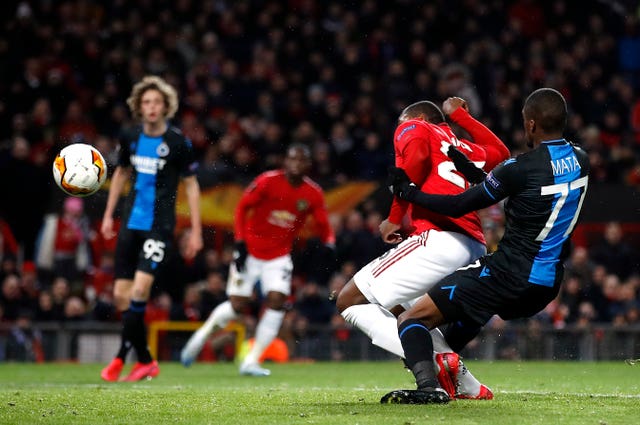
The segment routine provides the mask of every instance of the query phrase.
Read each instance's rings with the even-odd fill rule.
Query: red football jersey
[[[509,151],[497,136],[486,127],[472,117],[463,108],[459,108],[449,117],[470,134],[474,142],[457,138],[446,123],[435,125],[418,119],[408,120],[397,127],[394,136],[394,145],[396,166],[404,169],[411,180],[426,193],[455,195],[467,189],[469,184],[462,174],[457,171],[453,163],[445,153],[452,144],[465,154],[477,165],[488,171],[510,156]],[[412,234],[418,234],[430,229],[459,232],[470,236],[483,243],[485,241],[478,212],[472,212],[458,218],[454,218],[434,213],[404,201],[394,198],[389,216],[389,222],[400,224],[406,212],[410,214],[411,226],[415,227]]]
[[[297,233],[303,226],[308,216],[312,216],[318,227],[318,234],[324,243],[335,244],[334,232],[329,223],[327,210],[322,189],[310,179],[305,177],[302,184],[298,186],[292,186],[286,178],[283,170],[263,172],[247,187],[236,209],[234,226],[235,240],[245,240],[249,254],[257,258],[265,260],[272,259],[287,254],[291,251],[293,240]]]

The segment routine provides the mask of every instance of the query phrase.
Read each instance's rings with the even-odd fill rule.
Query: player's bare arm
[[[185,254],[188,259],[192,259],[203,246],[202,229],[200,211],[200,191],[198,182],[195,176],[190,176],[185,178],[184,177],[185,191],[190,211],[191,231],[189,235],[188,244]]]
[[[101,225],[101,233],[105,239],[111,239],[116,236],[113,227],[113,215],[119,199],[126,183],[129,179],[131,174],[131,168],[127,167],[117,166],[111,179],[108,197]]]
[[[396,244],[402,241],[402,237],[399,232],[401,225],[390,222],[387,218],[379,224],[379,229],[381,233],[381,237],[383,241],[387,243]]]

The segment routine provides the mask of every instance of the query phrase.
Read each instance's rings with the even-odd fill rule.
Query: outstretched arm
[[[440,195],[428,194],[420,191],[416,185],[412,183],[402,168],[393,168],[389,170],[389,186],[391,191],[400,198],[434,212],[453,217],[459,217],[473,211],[485,208],[499,201],[491,196],[486,190],[483,185],[477,185],[457,195]]]
[[[457,97],[449,97],[443,104],[443,112],[453,121],[469,133],[474,143],[480,145],[485,149],[487,156],[487,162],[484,168],[489,171],[501,162],[509,158],[510,154],[508,149],[496,134],[469,114],[467,105],[464,99]]]
[[[457,171],[461,172],[468,181],[473,184],[477,184],[483,181],[487,174],[484,170],[476,166],[467,156],[452,145],[450,145],[447,152],[447,156],[453,161]]]

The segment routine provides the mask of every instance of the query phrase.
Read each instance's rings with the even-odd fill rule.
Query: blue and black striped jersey
[[[488,174],[482,185],[487,194],[496,201],[506,198],[505,209],[506,224],[505,233],[495,253],[487,258],[487,266],[493,275],[508,279],[524,280],[534,284],[553,287],[563,278],[563,262],[569,254],[569,240],[578,218],[588,186],[589,159],[584,151],[563,139],[543,142],[535,149],[504,162]]]
[[[133,171],[132,178],[132,188],[125,202],[123,225],[130,229],[135,230],[172,232],[175,225],[175,206],[177,195],[177,190],[180,179],[194,174],[197,166],[190,141],[185,137],[179,129],[169,126],[167,130],[162,136],[152,137],[143,133],[141,126],[122,134],[120,141],[120,150],[118,166],[127,167],[131,166]]]

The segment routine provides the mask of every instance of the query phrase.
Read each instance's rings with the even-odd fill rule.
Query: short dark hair
[[[290,144],[287,149],[287,156],[291,150],[297,150],[301,151],[306,158],[309,159],[312,157],[310,148],[306,145],[302,143],[296,142],[291,144]]]
[[[567,121],[567,105],[565,100],[561,93],[554,89],[550,88],[540,88],[529,95],[526,101],[523,109],[525,118],[535,120],[537,125],[546,133],[550,133],[557,132],[562,133],[565,129]]]
[[[430,101],[420,101],[407,106],[401,113],[400,117],[404,116],[409,119],[418,117],[419,115],[423,115],[426,120],[431,123],[436,124],[440,123],[445,122],[445,118],[440,108],[434,103]]]

